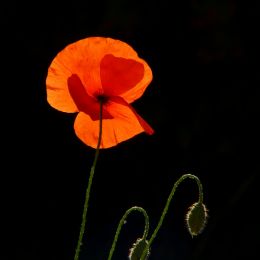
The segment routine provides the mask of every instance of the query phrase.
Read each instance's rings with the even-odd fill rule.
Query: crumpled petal
[[[108,103],[104,105],[105,109],[113,116],[113,119],[102,119],[102,136],[100,148],[109,148],[115,146],[119,143],[127,140],[140,133],[145,132],[149,134],[153,134],[153,130],[148,123],[137,114],[132,107],[127,104],[122,98],[116,97],[110,99]],[[90,116],[80,111],[75,120],[74,126],[75,132],[79,139],[85,143],[85,144],[94,148],[97,148],[97,145],[99,133],[99,121],[93,121]]]

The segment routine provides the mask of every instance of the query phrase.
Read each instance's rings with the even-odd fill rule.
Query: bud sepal
[[[186,215],[186,222],[188,230],[191,235],[192,236],[196,236],[200,234],[204,229],[206,225],[208,217],[208,211],[206,207],[203,203],[199,202],[196,202],[190,207]]]
[[[140,260],[143,253],[146,249],[148,245],[148,241],[146,239],[142,238],[138,238],[136,242],[135,242],[130,250],[129,255],[129,260]],[[148,249],[145,253],[144,260],[147,260],[150,254],[150,252],[149,247]]]

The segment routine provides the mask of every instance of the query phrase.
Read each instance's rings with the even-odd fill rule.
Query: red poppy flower
[[[74,125],[75,132],[79,139],[91,147],[96,148],[99,134],[99,119],[100,101],[101,97],[103,101],[102,130],[102,136],[100,148],[109,148],[138,134],[144,132],[148,134],[153,134],[153,130],[137,113],[130,104],[142,95],[152,79],[152,71],[146,62],[138,56],[131,46],[119,40],[109,38],[97,37],[90,37],[70,44],[57,54],[49,67],[46,81],[47,89],[47,99],[50,105],[60,111],[71,113],[78,112]]]

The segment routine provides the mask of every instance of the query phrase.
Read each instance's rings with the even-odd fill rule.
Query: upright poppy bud
[[[203,230],[207,222],[208,215],[206,206],[202,203],[200,202],[196,202],[190,207],[186,215],[186,222],[188,230],[191,235],[191,236],[195,236],[201,233]]]
[[[129,260],[140,260],[142,255],[148,244],[148,241],[146,239],[142,238],[138,238],[136,242],[134,243],[132,248],[130,250],[129,256]],[[144,260],[147,260],[148,258],[150,253],[149,248],[145,254]]]

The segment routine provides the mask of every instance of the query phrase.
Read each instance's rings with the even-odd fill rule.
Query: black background
[[[174,183],[182,174],[191,173],[199,177],[203,185],[205,203],[209,210],[209,220],[204,232],[193,239],[187,231],[184,220],[188,207],[198,199],[196,183],[188,179],[179,186],[162,227],[152,246],[151,260],[176,260],[255,259],[259,258],[259,193],[258,189],[259,161],[258,125],[259,113],[259,72],[257,68],[259,59],[258,22],[259,9],[253,1],[196,0],[188,1],[144,1],[122,0],[86,1],[14,1],[2,5],[2,81],[1,104],[2,158],[1,177],[2,238],[1,260],[68,260],[73,259],[80,225],[85,189],[95,150],[84,145],[76,136],[73,129],[75,114],[62,113],[50,107],[46,100],[45,81],[48,67],[56,54],[68,44],[89,36],[102,36],[116,38],[128,43],[147,61],[153,71],[154,79],[143,96],[132,105],[138,112],[156,130],[153,136],[141,134],[113,148],[101,151],[92,188],[87,224],[87,230],[80,259],[98,260],[106,259],[120,218],[129,207],[137,205],[145,208],[150,217],[151,232],[155,227]],[[126,260],[129,247],[143,231],[143,217],[138,213],[129,216],[127,223],[122,230],[113,259]]]

